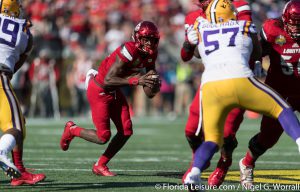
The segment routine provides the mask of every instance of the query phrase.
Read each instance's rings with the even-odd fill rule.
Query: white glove
[[[99,72],[93,69],[89,69],[87,73],[86,72],[85,86],[86,91],[87,90],[90,78],[93,76],[96,76],[98,73]]]
[[[197,45],[199,41],[198,33],[199,32],[195,30],[192,24],[188,29],[187,32],[187,38],[190,44],[193,45]]]
[[[253,72],[255,76],[259,78],[263,77],[262,69],[262,65],[260,61],[255,61],[255,64]]]

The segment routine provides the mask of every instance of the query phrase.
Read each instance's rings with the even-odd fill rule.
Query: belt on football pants
[[[1,63],[0,64],[0,74],[7,76],[10,80],[11,79],[13,75],[13,73],[8,67]]]
[[[11,80],[13,75],[11,72],[4,71],[0,71],[1,76],[2,75],[5,75],[7,77]]]
[[[91,77],[93,78],[93,80],[97,86],[98,86],[104,90],[104,92],[101,92],[100,95],[111,94],[115,96],[115,100],[116,98],[116,90],[108,91],[108,90],[104,88],[104,85],[98,82],[95,78],[95,76]]]

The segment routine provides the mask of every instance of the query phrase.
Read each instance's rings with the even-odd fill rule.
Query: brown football
[[[150,87],[146,86],[143,86],[143,89],[145,93],[148,98],[153,98],[156,94],[158,92],[153,92],[153,91]]]

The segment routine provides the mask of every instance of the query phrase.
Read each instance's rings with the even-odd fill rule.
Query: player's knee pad
[[[184,132],[186,133],[186,137],[189,144],[192,149],[195,150],[203,143],[203,137],[199,135],[200,136],[196,136],[196,135],[189,132]]]
[[[262,145],[258,143],[258,138],[259,134],[256,134],[255,136],[251,138],[249,142],[249,146],[248,146],[252,154],[257,157],[260,156],[266,152],[267,148],[263,147]]]
[[[102,145],[103,144],[107,143],[110,139],[111,135],[111,132],[109,130],[106,130],[102,131],[98,131],[97,134],[98,138],[102,141]]]
[[[223,147],[225,151],[231,152],[237,147],[238,143],[237,139],[236,138],[232,136],[227,136],[229,137],[224,138],[224,142]]]

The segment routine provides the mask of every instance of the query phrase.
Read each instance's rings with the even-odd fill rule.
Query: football
[[[153,98],[156,94],[157,93],[160,91],[160,81],[159,76],[154,70],[150,70],[147,74],[148,75],[147,78],[154,79],[155,81],[155,83],[154,83],[152,88],[149,87],[145,85],[143,87],[144,91],[148,98]]]
[[[143,88],[143,89],[145,93],[148,98],[153,98],[156,94],[158,92],[154,92],[152,88],[149,87],[144,85]]]

